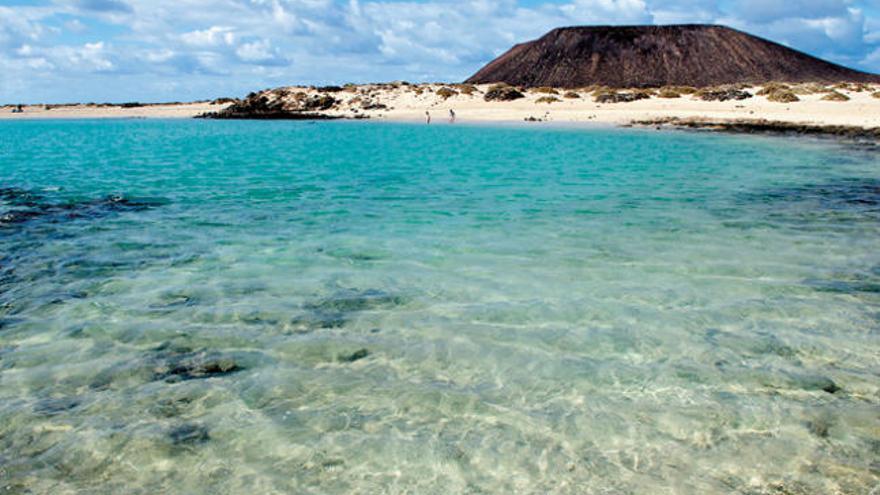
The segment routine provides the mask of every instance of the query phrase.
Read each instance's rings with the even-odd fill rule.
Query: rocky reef
[[[755,134],[797,135],[838,138],[848,140],[875,143],[880,142],[880,127],[867,128],[867,127],[839,125],[823,125],[756,119],[733,120],[725,121],[701,119],[685,119],[673,117],[634,121],[630,124],[635,126],[706,130],[721,132]]]

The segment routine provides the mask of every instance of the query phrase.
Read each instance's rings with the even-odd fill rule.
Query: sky
[[[0,103],[127,102],[185,101],[226,96],[239,97],[257,89],[294,84],[335,84],[401,80],[414,82],[463,80],[515,43],[535,39],[555,27],[570,25],[708,23],[728,25],[855,68],[880,73],[880,0],[333,0],[0,0]]]

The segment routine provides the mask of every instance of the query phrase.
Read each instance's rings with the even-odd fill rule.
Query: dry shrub
[[[856,92],[862,92],[870,90],[870,86],[866,84],[862,83],[852,83],[842,82],[834,85],[834,89],[841,90]]]
[[[564,98],[569,99],[579,99],[580,95],[576,92],[572,91],[567,91],[563,96]]]
[[[872,89],[869,85],[862,83],[855,83],[841,82],[833,85],[833,89],[838,90],[848,91],[855,92],[860,92],[869,91]]]
[[[831,89],[822,84],[816,83],[801,83],[803,84],[793,85],[791,91],[798,95],[810,95],[817,94],[826,93],[831,91]]]
[[[477,87],[473,85],[469,84],[461,84],[453,86],[460,92],[458,93],[469,96],[473,95],[474,93],[478,91]]]
[[[661,98],[671,99],[676,98],[681,98],[682,93],[678,91],[674,88],[668,87],[664,87],[659,90],[658,95]]]
[[[872,97],[875,98],[880,99],[880,91],[872,93]]]
[[[554,95],[558,95],[559,94],[557,90],[551,87],[545,87],[547,86],[542,87],[531,88],[529,92],[537,93]]]
[[[550,104],[561,101],[560,99],[554,96],[544,96],[539,98],[534,102],[537,104],[545,103]]]
[[[612,94],[617,92],[613,89],[606,86],[597,86],[592,89],[591,94],[594,98],[606,94]]]
[[[436,91],[436,94],[441,97],[445,100],[458,94],[458,92],[451,88],[447,87],[442,87]]]
[[[844,94],[837,91],[832,91],[826,95],[820,99],[824,101],[843,102],[848,101],[851,99]]]
[[[591,95],[595,102],[600,103],[611,101],[619,94],[615,91],[608,88],[600,88],[593,91]]]
[[[772,82],[763,86],[756,94],[758,96],[769,96],[774,93],[778,91],[789,91],[790,93],[791,88],[789,85],[781,83],[776,82]]]
[[[772,102],[785,103],[791,103],[800,101],[797,95],[795,95],[792,91],[783,89],[777,89],[767,94],[766,93],[767,100]]]

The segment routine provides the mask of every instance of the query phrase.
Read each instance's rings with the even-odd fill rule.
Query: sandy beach
[[[656,95],[627,103],[597,103],[594,92],[587,89],[573,91],[560,89],[522,90],[523,97],[512,101],[486,101],[484,97],[492,85],[478,85],[462,91],[463,85],[429,84],[416,85],[393,83],[351,86],[344,88],[287,87],[264,91],[256,95],[288,105],[310,98],[332,97],[335,102],[331,108],[319,110],[325,115],[344,118],[367,118],[380,120],[425,122],[428,111],[434,124],[449,123],[451,109],[456,113],[456,122],[522,122],[591,123],[611,125],[627,125],[634,122],[674,118],[713,121],[737,121],[762,119],[776,122],[868,128],[880,127],[880,97],[875,97],[880,87],[833,88],[833,95],[844,95],[846,101],[829,101],[825,99],[832,91],[810,93],[791,87],[798,101],[786,102],[771,101],[766,95],[759,95],[763,87],[742,88],[752,97],[740,100],[705,101],[692,94],[682,94],[676,98],[663,98]],[[26,106],[23,113],[12,113],[13,106],[0,107],[0,119],[79,118],[192,118],[207,112],[215,112],[229,106],[206,103],[186,103],[182,104],[159,104],[132,108],[84,105],[48,107],[42,105]]]
[[[19,120],[34,119],[102,119],[125,118],[191,118],[203,113],[222,109],[226,105],[216,105],[206,102],[189,103],[147,104],[143,106],[129,107],[119,105],[94,105],[84,104],[62,105],[28,105],[22,106],[22,113],[13,113],[14,105],[8,105],[0,107],[0,119],[15,119]]]

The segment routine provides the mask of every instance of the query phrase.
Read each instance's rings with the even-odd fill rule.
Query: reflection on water
[[[880,159],[874,154],[820,142],[628,131],[406,126],[358,122],[0,122],[0,486],[8,493],[731,493],[754,494],[869,493],[880,484],[880,339],[880,222]]]

